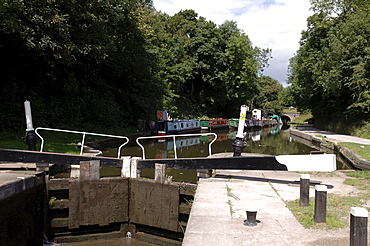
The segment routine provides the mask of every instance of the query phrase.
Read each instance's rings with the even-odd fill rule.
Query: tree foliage
[[[192,10],[181,11],[173,16],[169,16],[153,10],[146,20],[147,32],[155,54],[160,54],[161,67],[159,77],[168,84],[164,102],[164,109],[169,110],[176,115],[190,115],[197,116],[206,115],[210,117],[227,117],[242,104],[250,104],[253,98],[258,92],[258,75],[267,64],[271,52],[268,48],[264,50],[253,46],[248,36],[238,29],[236,22],[228,21],[219,26],[201,17]],[[164,20],[167,25],[162,25]]]
[[[264,101],[259,104],[267,110],[279,110],[267,105],[268,100],[272,106],[276,100],[275,92],[278,88],[276,83],[259,78],[270,57],[271,50],[254,47],[249,37],[238,28],[236,22],[228,21],[219,26],[199,16],[192,10],[181,11],[173,16],[156,11],[151,0],[72,0],[68,1],[40,0],[3,0],[0,6],[0,54],[3,62],[0,67],[2,86],[0,90],[0,130],[16,129],[21,130],[24,126],[23,100],[31,101],[35,126],[62,128],[104,129],[134,125],[138,119],[153,119],[157,110],[168,110],[174,113],[176,117],[191,116],[228,117],[243,104],[251,104],[257,98]],[[271,87],[271,94],[266,87]]]
[[[134,10],[146,2],[126,0],[89,1],[11,0],[4,0],[0,14],[0,52],[3,63],[0,67],[2,82],[0,105],[2,113],[0,119],[2,129],[22,127],[23,118],[23,101],[27,99],[32,102],[34,118],[37,125],[79,127],[89,125],[104,127],[115,125],[125,126],[131,124],[138,117],[145,117],[149,111],[154,111],[160,104],[160,96],[163,92],[163,85],[155,78],[156,66],[155,57],[145,49],[145,40],[138,26]]]
[[[283,93],[284,90],[282,85],[276,80],[268,76],[263,76],[259,78],[258,86],[259,92],[254,98],[253,107],[261,109],[265,114],[276,114],[280,115],[282,113],[283,107],[282,97],[284,96]]]
[[[302,33],[301,45],[295,57],[291,58],[289,80],[291,84],[291,93],[301,109],[311,109],[315,117],[327,117],[329,113],[347,119],[369,119],[370,99],[370,85],[369,81],[370,65],[370,42],[370,5],[368,1],[362,0],[312,0],[311,3],[314,14],[308,18],[308,29]]]

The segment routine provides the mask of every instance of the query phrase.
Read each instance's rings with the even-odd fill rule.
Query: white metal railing
[[[126,145],[129,141],[128,137],[123,136],[119,136],[103,134],[92,133],[76,131],[68,130],[56,129],[39,127],[35,130],[36,135],[41,139],[41,143],[40,152],[43,152],[44,140],[38,132],[38,130],[44,130],[51,131],[64,132],[71,133],[82,134],[82,140],[81,144],[80,155],[84,154],[83,153],[83,149],[86,135],[100,136],[104,137],[119,138],[126,139],[126,142],[119,146],[118,150],[118,154],[117,158],[121,158],[120,157],[121,148]]]
[[[136,143],[141,147],[142,151],[142,158],[144,161],[145,157],[145,149],[143,145],[139,143],[139,140],[145,139],[149,139],[168,138],[172,138],[174,143],[174,149],[175,159],[177,159],[177,152],[176,141],[176,137],[182,137],[201,136],[214,136],[214,139],[209,143],[208,148],[209,152],[209,156],[211,156],[212,153],[211,146],[216,140],[217,138],[217,134],[215,133],[198,133],[196,134],[190,134],[172,135],[155,136],[143,137],[139,137],[136,139]]]

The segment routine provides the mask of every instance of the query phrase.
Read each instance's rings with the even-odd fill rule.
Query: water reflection
[[[289,141],[289,131],[283,130],[282,131],[281,126],[258,129],[249,129],[245,132],[245,136],[243,140],[247,143],[247,146],[243,152],[248,153],[257,153],[274,155],[297,154],[308,154],[314,149],[306,145],[296,141]],[[177,137],[174,144],[173,138],[140,140],[144,146],[146,159],[175,158],[174,148],[175,144],[178,158],[205,157],[209,156],[208,145],[214,138],[213,136],[193,136],[188,138],[182,137]],[[232,152],[232,144],[236,137],[236,131],[231,131],[228,129],[222,129],[220,130],[214,131],[217,135],[217,139],[212,145],[212,154],[228,152]],[[124,147],[121,151],[121,155],[142,157],[142,152],[140,146],[135,145]],[[103,150],[104,156],[114,157],[117,152],[117,148],[112,148]]]
[[[246,129],[244,140],[247,144],[243,151],[245,153],[256,153],[274,155],[285,155],[308,154],[312,151],[317,150],[314,146],[305,144],[290,137],[289,128],[276,126],[256,129]],[[174,146],[176,145],[176,150],[178,158],[206,157],[209,156],[208,144],[215,138],[212,136],[193,136],[188,138],[182,137],[177,137],[174,143],[172,138],[160,139],[150,139],[141,141],[145,148],[145,155],[146,159],[151,159],[174,158],[175,154]],[[217,135],[217,139],[212,145],[212,154],[229,152],[233,152],[232,144],[235,140],[236,136],[236,131],[231,131],[227,129],[214,130]],[[121,151],[121,155],[142,157],[142,151],[140,147],[136,145],[130,146],[125,146]],[[103,156],[108,156],[115,157],[117,152],[117,148],[103,150]],[[343,166],[342,161],[338,158],[337,163],[338,169],[348,169]],[[180,170],[170,176],[182,176],[178,173],[185,173]],[[154,176],[152,169],[144,172],[150,172],[149,176]],[[183,180],[179,177],[180,181]]]

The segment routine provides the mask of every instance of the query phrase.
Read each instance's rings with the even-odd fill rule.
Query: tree
[[[253,107],[261,109],[265,114],[275,114],[280,115],[282,112],[281,99],[283,88],[283,86],[276,80],[268,76],[263,76],[259,78],[258,89],[259,93],[254,99]]]
[[[314,15],[309,17],[307,30],[302,33],[301,45],[295,57],[291,59],[289,80],[292,85],[291,92],[300,107],[304,109],[311,109],[315,117],[327,118],[328,114],[341,115],[341,119],[361,119],[368,120],[370,88],[369,77],[369,44],[370,32],[369,9],[370,5],[368,1],[358,0],[354,1],[346,0],[315,0],[311,2]]]
[[[184,10],[171,17],[153,10],[144,21],[146,27],[145,32],[150,43],[152,52],[158,55],[160,67],[159,78],[168,84],[164,99],[164,109],[172,111],[173,114],[178,116],[185,115],[217,117],[224,117],[229,116],[231,112],[242,104],[246,104],[256,93],[258,74],[267,63],[270,50],[262,50],[257,47],[253,47],[248,37],[237,26],[235,22],[228,21],[218,27],[212,22],[200,17],[192,10]]]
[[[144,5],[150,6],[151,1],[110,0],[106,1],[47,1],[43,0],[11,1],[5,0],[0,11],[0,53],[5,62],[0,68],[0,73],[5,86],[1,88],[0,108],[3,113],[0,117],[0,129],[21,128],[23,124],[23,112],[22,103],[26,98],[32,102],[35,124],[51,127],[89,127],[95,130],[98,125],[100,128],[132,125],[139,118],[147,118],[160,104],[163,86],[155,76],[157,70],[155,57],[145,49],[146,41],[137,25],[136,9]]]

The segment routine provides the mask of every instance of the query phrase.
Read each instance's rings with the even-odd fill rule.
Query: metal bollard
[[[246,211],[247,215],[247,220],[244,220],[244,224],[242,225],[249,226],[257,226],[257,223],[261,222],[256,219],[257,211]]]
[[[234,158],[236,156],[241,156],[241,154],[243,150],[246,146],[246,143],[241,140],[240,138],[236,138],[236,140],[232,143],[234,155],[233,153]]]
[[[26,134],[25,138],[24,136],[25,142],[28,146],[28,150],[32,151],[36,151],[37,137],[34,131],[28,131]]]

